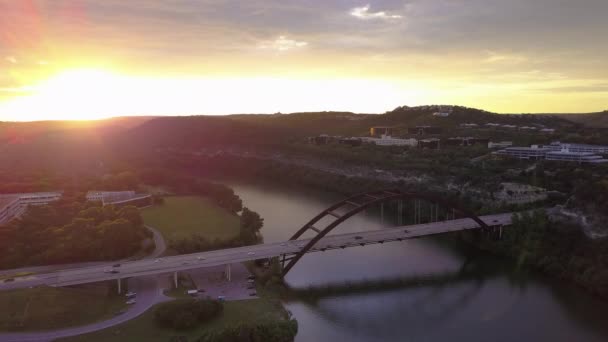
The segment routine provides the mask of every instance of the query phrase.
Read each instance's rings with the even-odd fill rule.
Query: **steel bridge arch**
[[[457,203],[446,199],[437,195],[414,192],[407,192],[396,189],[391,190],[385,190],[366,192],[355,195],[336,203],[320,213],[308,222],[293,235],[289,240],[296,240],[306,232],[310,230],[314,231],[318,234],[313,238],[292,257],[287,260],[283,255],[283,265],[282,276],[284,277],[306,253],[312,249],[316,244],[319,241],[339,225],[351,217],[375,205],[385,203],[396,200],[422,200],[451,209],[459,213],[463,216],[471,219],[478,223],[481,228],[489,230],[489,226],[470,210],[462,207]],[[314,227],[314,224],[327,217],[333,217],[335,220],[322,229]],[[334,211],[347,206],[353,207],[344,214],[339,214]]]

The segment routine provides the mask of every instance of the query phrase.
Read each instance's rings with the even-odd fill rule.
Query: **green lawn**
[[[142,210],[142,214],[145,223],[160,231],[166,240],[179,239],[186,238],[196,233],[201,234],[207,239],[212,240],[217,238],[222,239],[229,239],[238,236],[239,232],[239,217],[214,204],[205,198],[193,196],[176,196],[174,197],[166,197],[164,205],[149,207]]]
[[[24,331],[47,330],[83,325],[110,318],[126,308],[124,297],[109,293],[107,287],[101,286],[97,288],[54,288],[44,287],[29,289],[4,291],[0,291],[0,331]]]
[[[108,329],[93,333],[59,340],[66,342],[137,341],[156,342],[164,342],[169,341],[172,336],[185,336],[190,340],[194,340],[204,332],[212,330],[225,328],[236,324],[243,323],[255,324],[273,321],[284,318],[285,312],[278,300],[273,300],[261,298],[256,299],[241,301],[226,302],[221,316],[208,323],[194,329],[185,331],[174,331],[157,327],[154,321],[154,307],[139,317],[123,324]]]

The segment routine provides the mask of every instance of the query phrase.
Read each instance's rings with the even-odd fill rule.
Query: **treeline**
[[[31,206],[22,217],[0,228],[0,268],[15,268],[27,266],[122,259],[133,255],[141,249],[143,240],[152,234],[145,228],[138,209],[130,206],[118,209],[112,206],[102,207],[98,204],[86,202],[82,197],[75,198],[65,195],[63,199],[45,206]]]
[[[550,221],[546,214],[540,210],[531,214],[514,215],[512,226],[505,230],[501,240],[494,240],[482,237],[481,241],[474,239],[477,245],[491,252],[511,257],[523,267],[532,267],[552,276],[574,282],[591,292],[608,299],[608,238],[594,240],[587,237],[578,226],[570,226],[566,224]],[[472,239],[472,233],[463,233],[468,239]]]
[[[217,317],[223,312],[223,303],[213,300],[204,300],[184,299],[162,304],[154,311],[154,316],[156,324],[163,328],[178,330],[192,329]]]
[[[298,324],[296,320],[292,319],[291,320],[262,323],[255,325],[242,324],[231,327],[225,328],[219,331],[211,331],[204,334],[195,341],[199,342],[215,342],[219,341],[226,342],[293,342],[298,332]]]
[[[239,213],[243,208],[242,200],[235,194],[233,189],[225,185],[216,183],[202,179],[192,174],[192,170],[184,170],[178,165],[172,165],[172,161],[166,159],[168,165],[165,167],[151,166],[145,163],[139,174],[139,178],[143,183],[154,186],[162,186],[167,187],[173,192],[180,195],[193,195],[202,196],[208,198],[219,206],[228,210],[233,213]]]
[[[263,226],[263,218],[257,213],[244,207],[240,217],[240,232],[238,237],[226,240],[219,239],[209,240],[200,234],[196,234],[190,237],[176,240],[169,241],[169,247],[180,254],[185,254],[230,248],[255,244],[261,241],[261,236],[260,231]]]

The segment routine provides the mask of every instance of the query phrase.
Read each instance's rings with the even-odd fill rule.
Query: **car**
[[[219,296],[218,295],[217,300],[221,302],[225,301],[226,297],[224,296]]]
[[[286,246],[286,243],[281,243],[280,246]]]
[[[13,282],[16,280],[13,278],[8,278],[4,280],[5,283],[9,282]]]
[[[495,223],[499,221],[496,219],[495,219],[491,222],[495,222]]]
[[[255,289],[255,286],[253,285],[251,285],[246,287],[248,288],[246,289],[250,290]]]
[[[128,305],[131,305],[136,304],[136,300],[134,299],[133,299],[126,301],[127,306]]]
[[[119,263],[115,264],[114,263],[113,267],[119,267],[122,265]]]
[[[255,275],[251,275],[246,278],[250,280],[252,279],[256,279],[256,276]]]
[[[157,259],[156,260],[155,258],[154,263],[157,263],[161,261],[161,259],[159,258]]]
[[[125,295],[127,297],[135,297],[137,294],[134,292],[130,292]]]
[[[199,294],[200,293],[202,293],[207,292],[203,289],[198,289]]]
[[[111,273],[113,271],[112,268],[105,268],[103,272],[106,273]]]
[[[251,292],[250,291],[249,296],[257,296],[257,292]]]
[[[255,283],[255,280],[253,279],[249,279],[247,282],[251,284]]]
[[[255,255],[255,252],[248,252],[247,255]]]
[[[405,230],[403,231],[405,234],[409,234],[411,232],[409,230]]]
[[[183,262],[182,265],[189,265],[189,262]]]
[[[361,240],[364,238],[361,236],[355,236],[354,239],[357,240]]]
[[[110,273],[115,274],[120,273],[118,270],[111,270]]]
[[[202,256],[198,256],[197,259],[200,260],[205,260],[205,257]]]

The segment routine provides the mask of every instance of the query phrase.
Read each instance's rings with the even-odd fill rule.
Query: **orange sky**
[[[525,1],[473,0],[389,0],[370,2],[313,0],[303,1],[260,0],[240,1],[203,0],[199,1],[106,0],[102,1],[0,0],[0,120],[85,119],[122,115],[166,115],[260,113],[329,110],[344,110],[358,112],[384,112],[400,105],[459,104],[499,112],[589,112],[608,109],[608,48],[604,42],[608,29],[604,14],[608,12],[608,1],[586,0],[556,5],[554,0]]]

